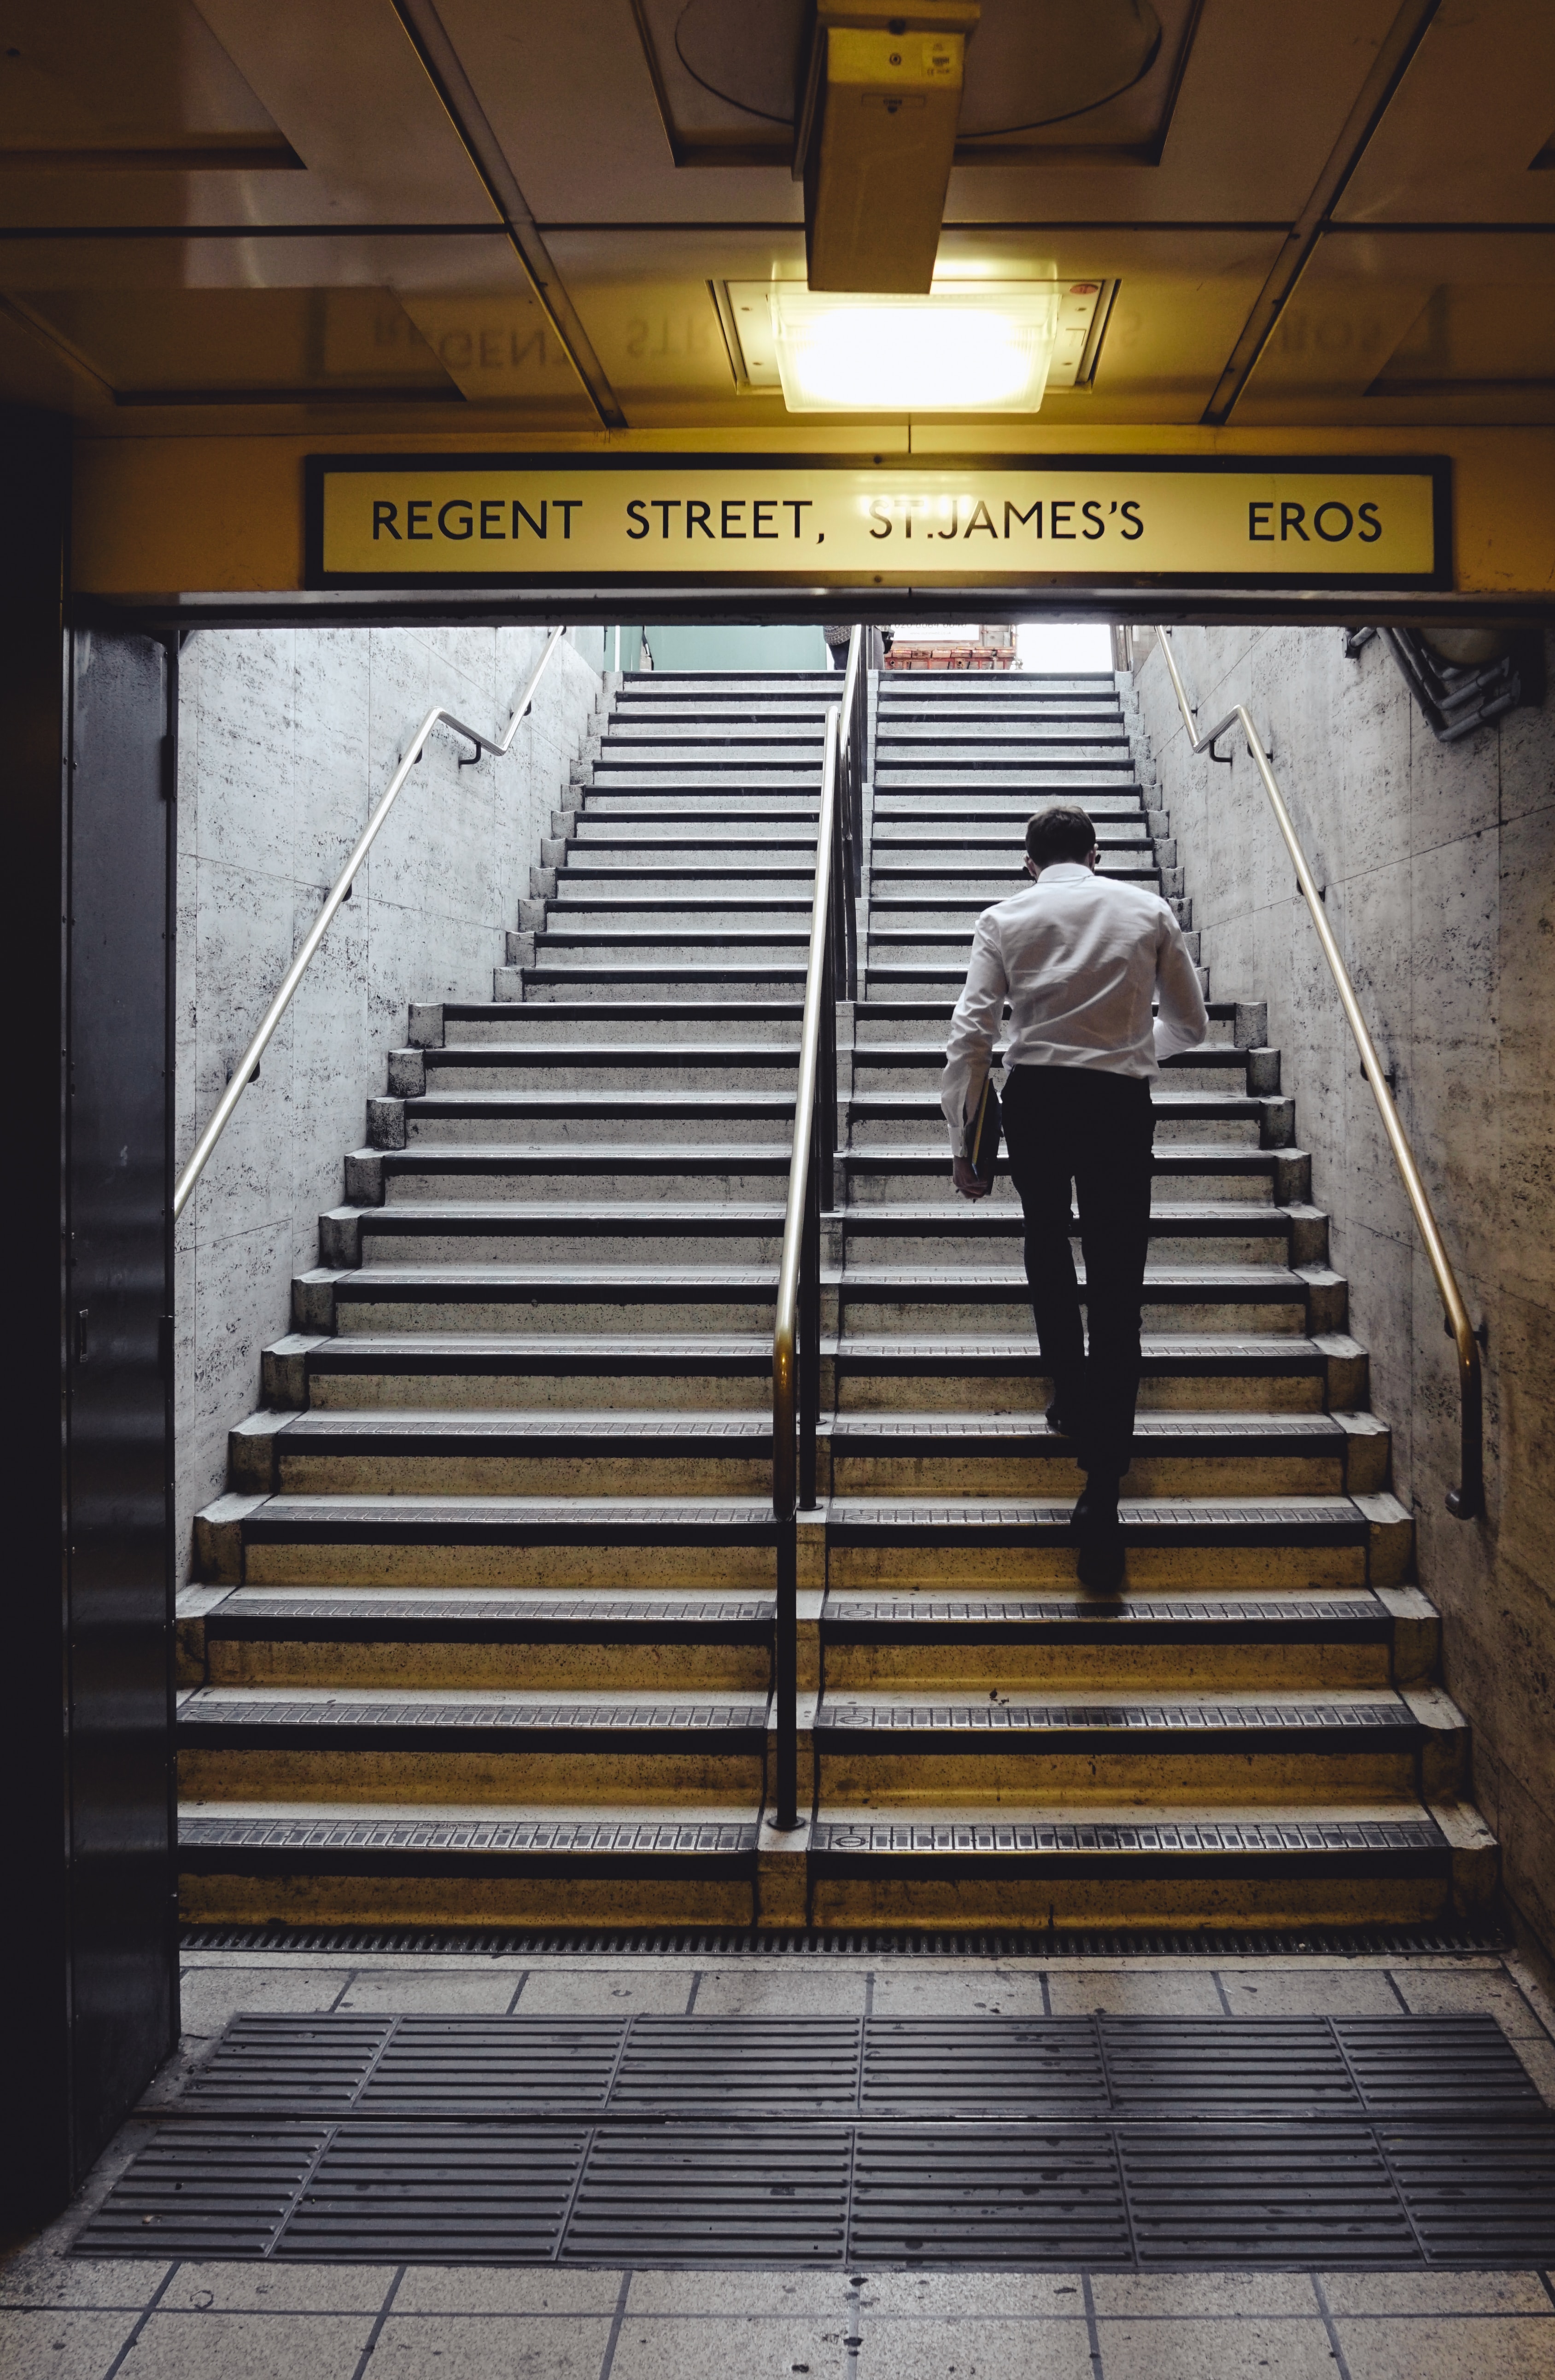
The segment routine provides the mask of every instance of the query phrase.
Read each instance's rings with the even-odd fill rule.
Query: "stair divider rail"
[[[340,905],[350,895],[353,880],[435,727],[442,723],[475,746],[471,758],[459,759],[460,768],[475,765],[484,752],[501,758],[508,752],[565,628],[558,625],[553,631],[502,735],[494,740],[468,725],[444,707],[436,707],[426,715],[294,958],[176,1183],[172,1207],[176,1220],[181,1213],[241,1098]]]
[[[1165,626],[1156,631],[1191,748],[1196,754],[1210,750],[1221,735],[1239,725],[1271,806],[1348,1022],[1443,1304],[1447,1330],[1455,1341],[1459,1374],[1461,1434],[1459,1483],[1446,1497],[1447,1511],[1464,1522],[1478,1517],[1483,1509],[1482,1388],[1479,1342],[1435,1218],[1431,1204],[1324,906],[1323,896],[1312,874],[1262,741],[1245,705],[1237,704],[1209,730],[1199,733]]]
[[[836,1004],[857,995],[856,897],[861,888],[863,780],[867,756],[865,630],[853,627],[841,703],[826,708],[815,879],[787,1203],[777,1290],[772,1369],[772,1499],[776,1542],[774,1633],[775,1829],[790,1833],[797,1828],[797,1512],[817,1507],[817,1440],[820,1409],[821,1210],[832,1196],[837,1129]]]

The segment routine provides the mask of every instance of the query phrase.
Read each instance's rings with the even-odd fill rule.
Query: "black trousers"
[[[1121,1477],[1129,1466],[1141,1354],[1140,1333],[1144,1271],[1148,1245],[1153,1113],[1148,1081],[1079,1067],[1018,1066],[1010,1069],[1002,1102],[1011,1172],[1026,1217],[1025,1259],[1043,1368],[1053,1383],[1056,1402],[1075,1438],[1081,1467],[1099,1477]],[[1087,1351],[1072,1251],[1071,1183],[1075,1185],[1087,1279]]]

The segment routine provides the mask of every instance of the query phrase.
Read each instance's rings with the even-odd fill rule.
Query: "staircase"
[[[197,1524],[200,1580],[179,1599],[183,1907],[189,1918],[590,1925],[1258,1925],[1435,1920],[1493,1890],[1496,1849],[1464,1796],[1465,1725],[1437,1684],[1438,1618],[1409,1580],[1411,1521],[1389,1489],[1389,1433],[1376,1416],[1260,1004],[1212,1001],[1210,1042],[1173,1061],[1157,1095],[1156,1194],[1141,1410],[1123,1510],[1129,1577],[1120,1600],[1081,1595],[1064,1524],[1081,1476],[1044,1424],[1015,1202],[1006,1181],[977,1209],[952,1199],[937,1075],[978,910],[1016,887],[1023,820],[1044,794],[1086,801],[1109,868],[1190,907],[1136,717],[1113,679],[896,674],[878,686],[861,997],[839,1026],[842,1124],[826,1245],[820,1510],[800,1524],[801,1832],[768,1826],[771,1655],[771,1342],[794,1108],[824,710],[837,676],[632,677],[618,690],[548,844],[492,1003],[416,1008],[310,1271],[295,1283],[295,1331],[265,1354],[265,1407],[233,1433],[230,1489]]]

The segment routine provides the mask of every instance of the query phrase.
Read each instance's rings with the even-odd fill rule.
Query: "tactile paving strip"
[[[1459,2265],[1547,2263],[1555,2257],[1555,2126],[1507,2039],[1489,2017],[1225,2019],[1027,2018],[918,2019],[666,2017],[239,2016],[186,2095],[77,2238],[75,2253],[359,2261],[1115,2265]]]

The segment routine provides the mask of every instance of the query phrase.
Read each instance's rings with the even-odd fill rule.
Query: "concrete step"
[[[715,869],[673,876],[638,868],[586,872],[569,867],[560,871],[556,893],[536,898],[552,916],[645,909],[669,917],[709,912],[771,912],[799,907],[808,917],[813,906],[813,873],[773,873],[767,879]]]
[[[235,1491],[299,1494],[758,1494],[771,1482],[771,1421],[762,1412],[407,1407],[256,1415],[230,1434],[229,1478]],[[1208,1413],[1179,1410],[1141,1414],[1135,1431],[1130,1485],[1135,1495],[1379,1493],[1387,1488],[1389,1443],[1385,1429],[1325,1414]],[[823,1494],[1031,1494],[1077,1498],[1084,1484],[1071,1445],[1031,1415],[939,1412],[824,1415],[818,1439],[818,1482]]]
[[[1319,1592],[1297,1589],[1237,1597],[1188,1590],[1165,1597],[1073,1597],[1053,1590],[954,1597],[925,1591],[894,1596],[828,1590],[820,1621],[820,1659],[828,1694],[845,1697],[850,1689],[968,1682],[989,1690],[1012,1684],[1171,1694],[1242,1686],[1258,1689],[1419,1685],[1428,1682],[1440,1654],[1440,1618],[1416,1589],[1403,1587]]]
[[[1360,1415],[1367,1390],[1365,1351],[1345,1334],[1166,1330],[1149,1330],[1142,1336],[1141,1411],[1330,1412],[1341,1417]],[[842,1414],[970,1409],[1027,1415],[1034,1426],[1052,1396],[1051,1383],[1041,1374],[1030,1329],[890,1331],[856,1327],[823,1345],[822,1396]]]
[[[811,928],[808,911],[766,923],[720,926],[698,919],[678,928],[658,921],[634,929],[630,924],[608,922],[596,926],[563,914],[553,915],[543,934],[536,937],[536,959],[541,964],[556,965],[565,953],[576,952],[590,959],[656,963],[662,968],[686,955],[707,962],[722,954],[746,964],[763,958],[785,960],[796,952],[808,952]]]
[[[626,771],[634,783],[658,771],[679,782],[702,783],[704,772],[716,770],[747,773],[747,781],[761,784],[783,781],[775,772],[793,771],[818,778],[823,762],[823,735],[819,723],[813,731],[793,732],[784,735],[726,730],[688,736],[684,731],[670,735],[626,731],[606,736],[589,771],[589,782],[595,786],[613,784]]]
[[[574,954],[569,960],[541,958],[536,965],[495,970],[502,990],[521,988],[525,999],[538,1002],[555,997],[571,1001],[586,987],[599,987],[602,992],[652,999],[668,998],[687,988],[705,992],[716,988],[727,1001],[770,1002],[804,986],[808,970],[801,955],[791,961],[700,961],[682,954],[675,964],[646,960],[621,961]]]
[[[872,811],[873,847],[898,855],[942,845],[954,852],[963,832],[962,853],[1009,848],[1012,839],[1018,846],[1023,827],[1034,806],[1034,798],[1014,795],[978,800],[957,796],[936,800],[921,795],[910,797],[877,792]],[[1151,812],[1137,785],[1117,789],[1088,788],[1083,804],[1095,825],[1109,825],[1118,831],[1148,832]],[[1052,787],[1047,786],[1039,798],[1055,799]]]
[[[196,1518],[196,1552],[201,1579],[212,1584],[522,1587],[577,1593],[623,1583],[657,1590],[771,1593],[775,1580],[775,1534],[770,1493],[758,1497],[663,1498],[439,1496],[416,1497],[225,1495]]]
[[[562,1597],[532,1589],[497,1589],[436,1597],[397,1588],[352,1588],[323,1593],[297,1587],[215,1589],[184,1589],[177,1611],[180,1684],[405,1686],[598,1692],[623,1688],[705,1693],[714,1688],[764,1697],[771,1685],[773,1601],[765,1595],[662,1596],[629,1587]]]
[[[579,1812],[511,1800],[453,1815],[439,1803],[345,1803],[336,1801],[187,1802],[180,1811],[180,1906],[187,1920],[239,1923],[271,1916],[281,1895],[295,1923],[503,1925],[533,1927],[650,1925],[844,1927],[1027,1925],[1058,1928],[1223,1925],[1229,1909],[1249,1925],[1426,1923],[1482,1903],[1494,1887],[1495,1846],[1467,1804],[1402,1800],[1207,1810],[1052,1798],[1035,1803],[922,1805],[866,1812],[825,1805],[796,1840],[763,1828],[759,1804],[599,1803]]]
[[[1164,1138],[1158,1134],[1152,1151],[1153,1178],[1171,1182],[1176,1196],[1199,1198],[1244,1196],[1282,1204],[1305,1202],[1310,1184],[1310,1160],[1306,1152],[1288,1148],[1262,1149],[1244,1142]],[[872,1204],[916,1196],[925,1180],[947,1184],[951,1167],[947,1145],[926,1136],[920,1142],[889,1143],[882,1138],[859,1139],[839,1153],[837,1161],[850,1185],[852,1201]],[[1002,1158],[989,1206],[1013,1195],[1005,1159]]]
[[[1006,750],[1014,763],[1028,750],[1053,747],[1128,748],[1129,733],[1120,712],[1089,719],[1059,719],[1043,712],[1028,716],[1017,713],[1001,718],[901,717],[893,710],[881,713],[877,729],[877,751],[881,757],[917,759],[921,762],[937,761],[944,752],[974,761],[1001,757]]]
[[[1345,1323],[1345,1289],[1341,1278],[1316,1268],[1292,1269],[1270,1262],[1250,1266],[1191,1264],[1147,1265],[1142,1308],[1146,1329],[1271,1334],[1342,1330]],[[1007,1332],[1016,1317],[1030,1314],[1030,1293],[1022,1267],[959,1267],[942,1263],[921,1268],[852,1264],[838,1281],[836,1294],[843,1327],[912,1333],[927,1327],[976,1333],[980,1328]],[[827,1276],[822,1276],[822,1316],[828,1320]],[[1077,1265],[1081,1299],[1085,1300],[1085,1268]]]
[[[847,1209],[848,1222],[828,1234],[827,1255],[854,1268],[883,1262],[913,1268],[941,1263],[975,1268],[1002,1259],[1024,1242],[1024,1221],[1014,1202],[1007,1198],[932,1208],[932,1220],[915,1221],[913,1203],[905,1200]],[[1149,1253],[1154,1263],[1170,1267],[1199,1263],[1241,1267],[1327,1264],[1325,1218],[1310,1227],[1281,1220],[1286,1210],[1228,1202],[1217,1208],[1185,1207],[1175,1216],[1163,1210],[1151,1220]],[[1072,1237],[1080,1237],[1079,1219],[1071,1217]],[[1241,1228],[1239,1216],[1255,1218],[1247,1229]]]
[[[785,767],[684,764],[674,770],[651,769],[636,759],[595,763],[583,809],[590,817],[662,817],[684,820],[707,813],[756,820],[771,815],[784,820],[820,812],[820,762],[808,759]]]
[[[427,1049],[449,1043],[593,1044],[603,1036],[611,1043],[708,1044],[726,1039],[797,1047],[804,1006],[797,999],[742,1002],[734,1015],[723,999],[667,998],[607,999],[595,996],[577,1001],[461,1002],[411,1008],[411,1040]]]
[[[727,1201],[602,1200],[592,1204],[470,1199],[342,1206],[321,1218],[320,1245],[325,1265],[338,1268],[359,1263],[365,1241],[402,1250],[422,1238],[512,1244],[641,1239],[682,1244],[782,1237],[783,1206]],[[872,1256],[907,1264],[942,1256],[973,1263],[1005,1252],[1024,1239],[1024,1217],[1011,1197],[969,1204],[963,1201],[855,1208],[822,1216],[823,1244],[833,1263],[869,1261]],[[1245,1252],[1235,1261],[1290,1260],[1308,1265],[1326,1257],[1326,1219],[1315,1209],[1281,1208],[1245,1200],[1209,1205],[1158,1202],[1150,1213],[1152,1244],[1181,1244],[1220,1262],[1225,1244],[1234,1243]]]
[[[942,1051],[955,1003],[955,994],[934,993],[910,997],[882,992],[856,1002],[853,1012],[857,1047],[872,1047],[892,1039],[925,1040]],[[1210,1041],[1230,1041],[1235,1046],[1264,1046],[1267,1040],[1267,1004],[1207,999]],[[1007,1023],[1011,1013],[1006,1002],[1002,1015]]]
[[[1237,1089],[1261,1097],[1279,1095],[1280,1052],[1270,1049],[1250,1049],[1221,1041],[1209,1041],[1164,1060],[1160,1096],[1189,1089],[1224,1089],[1224,1077],[1242,1077]],[[943,1040],[857,1039],[853,1044],[853,1073],[856,1086],[871,1090],[909,1089],[932,1082],[944,1070],[945,1051]],[[992,1048],[993,1069],[1002,1071],[1008,1061],[1008,1046],[1001,1040]]]
[[[365,1406],[457,1411],[504,1409],[566,1413],[584,1405],[612,1411],[640,1409],[748,1412],[771,1415],[772,1332],[755,1329],[739,1331],[553,1331],[289,1334],[263,1353],[263,1385],[268,1406],[357,1413]]]
[[[626,1560],[635,1585],[771,1589],[774,1576],[774,1531],[770,1497],[318,1496],[227,1493],[196,1516],[196,1551],[201,1580],[216,1585],[541,1585],[560,1592],[617,1583]],[[1234,1590],[1401,1585],[1412,1550],[1412,1519],[1393,1496],[1297,1495],[1124,1500],[1119,1506],[1131,1592],[1185,1587]],[[1074,1499],[859,1497],[834,1497],[801,1528],[800,1585],[893,1593],[926,1588],[989,1596],[1025,1586],[1075,1585],[1075,1553],[1069,1528]]]
[[[965,935],[969,950],[971,927],[986,908],[1019,897],[1021,882],[979,882],[966,887],[947,881],[942,889],[932,883],[881,890],[878,881],[870,898],[869,929],[871,939],[895,940],[910,925],[914,929],[908,940],[925,940],[922,929],[932,929],[936,919],[966,923]],[[1112,880],[1135,884],[1148,891],[1159,892],[1162,875],[1152,856],[1115,856],[1099,872]]]
[[[494,1142],[418,1143],[413,1148],[358,1151],[346,1159],[347,1200],[361,1207],[467,1198],[486,1201],[508,1196],[522,1201],[572,1201],[583,1191],[590,1198],[766,1200],[785,1187],[791,1162],[791,1135],[741,1142],[735,1152],[726,1139],[694,1141],[654,1140]]]
[[[403,1800],[466,1807],[524,1798],[586,1805],[637,1795],[668,1805],[760,1802],[767,1739],[766,1694],[663,1697],[639,1689],[560,1697],[512,1690],[292,1686],[195,1687],[179,1696],[175,1726],[181,1794],[200,1803],[312,1797],[342,1803]]]
[[[466,1815],[415,1798],[369,1804],[300,1799],[257,1803],[186,1801],[180,1811],[180,1908],[187,1919],[238,1923],[271,1916],[282,1900],[292,1920],[340,1924],[393,1923],[561,1926],[684,1925],[749,1927],[771,1913],[763,1896],[759,1798],[686,1807],[678,1797],[650,1803],[639,1796],[572,1811],[546,1802],[487,1802]],[[784,1904],[776,1922],[796,1922]]]
[[[456,1142],[546,1144],[554,1141],[611,1145],[638,1134],[659,1144],[683,1139],[700,1143],[711,1131],[725,1141],[728,1155],[743,1141],[765,1142],[791,1126],[795,1098],[793,1087],[681,1090],[661,1087],[634,1090],[617,1086],[594,1089],[553,1088],[433,1092],[402,1101],[373,1101],[369,1124],[383,1146],[415,1148]]]
[[[815,1716],[813,1739],[819,1803],[872,1811],[890,1803],[1078,1799],[1094,1784],[1097,1762],[1105,1762],[1109,1791],[1124,1800],[1295,1804],[1360,1799],[1427,1801],[1456,1795],[1464,1784],[1467,1730],[1462,1717],[1438,1690],[1339,1686],[1316,1696],[1286,1689],[1244,1697],[1136,1697],[1099,1689],[1076,1699],[1028,1700],[1017,1693],[939,1699],[881,1687],[823,1697]]]
[[[591,1043],[538,1041],[448,1043],[422,1053],[427,1087],[465,1096],[493,1089],[540,1089],[564,1082],[573,1091],[620,1089],[676,1091],[701,1081],[715,1082],[728,1092],[790,1084],[796,1077],[799,1053],[796,1041],[769,1043],[751,1038],[713,1042],[613,1041],[601,1035]]]
[[[1217,1126],[1222,1131],[1202,1135],[1210,1141],[1221,1136],[1225,1127],[1239,1127],[1233,1136],[1237,1145],[1246,1140],[1264,1149],[1289,1146],[1294,1103],[1282,1096],[1225,1089],[1178,1088],[1170,1081],[1153,1086],[1151,1099],[1157,1139],[1172,1138],[1183,1125]],[[870,1139],[884,1143],[887,1124],[910,1124],[944,1132],[944,1121],[935,1086],[929,1084],[916,1089],[855,1088],[846,1103],[851,1126],[868,1130]]]
[[[1009,1925],[1150,1927],[1225,1924],[1229,1912],[1244,1925],[1283,1926],[1423,1923],[1484,1903],[1494,1888],[1495,1848],[1475,1812],[1454,1800],[1429,1807],[1413,1796],[1210,1808],[1196,1796],[1176,1806],[1159,1793],[1141,1803],[1104,1793],[1020,1803],[995,1800],[855,1809],[822,1802],[808,1839],[807,1918],[813,1926]]]
[[[627,1330],[297,1332],[263,1351],[263,1391],[269,1407],[357,1411],[364,1406],[570,1411],[574,1408],[771,1411],[771,1330],[703,1330],[680,1331]],[[841,1414],[969,1413],[1024,1415],[1035,1433],[1051,1397],[1027,1325],[1005,1333],[852,1330],[821,1337],[822,1407]],[[1367,1365],[1364,1350],[1343,1334],[1163,1332],[1144,1337],[1141,1412],[1332,1413],[1349,1427],[1383,1429],[1364,1413]]]
[[[771,1328],[777,1266],[580,1264],[496,1265],[381,1266],[337,1272],[320,1268],[295,1278],[292,1290],[294,1328],[308,1333],[530,1330],[709,1330]]]
[[[719,853],[735,854],[743,870],[746,861],[769,860],[792,868],[808,866],[812,873],[817,828],[814,819],[785,813],[767,819],[733,819],[723,815],[693,835],[680,818],[649,819],[568,813],[568,832],[557,843],[569,868],[574,858],[610,866],[695,864]]]
[[[603,1201],[586,1208],[515,1201],[339,1208],[321,1219],[320,1255],[326,1269],[368,1266],[563,1262],[601,1252],[614,1261],[635,1264],[718,1262],[760,1265],[779,1262],[784,1210],[753,1201]]]

